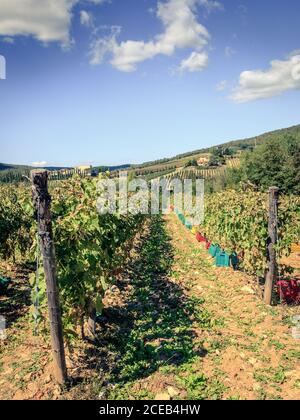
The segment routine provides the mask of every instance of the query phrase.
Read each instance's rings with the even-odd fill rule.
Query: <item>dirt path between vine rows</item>
[[[291,337],[291,317],[300,312],[300,308],[267,307],[263,304],[254,280],[243,273],[224,268],[216,268],[207,251],[179,221],[173,213],[163,221],[159,218],[150,219],[136,243],[127,267],[108,292],[104,301],[105,307],[99,321],[95,343],[79,343],[74,346],[73,353],[66,352],[69,372],[72,381],[70,389],[61,389],[53,383],[49,342],[47,336],[33,337],[28,307],[28,299],[23,298],[31,292],[24,274],[10,273],[19,289],[17,294],[10,291],[7,297],[1,298],[0,305],[9,315],[8,338],[0,349],[0,399],[230,399],[300,399],[300,342]]]
[[[300,399],[300,341],[294,340],[291,333],[291,317],[296,314],[300,314],[300,308],[288,308],[283,306],[273,307],[266,307],[259,296],[260,292],[253,279],[243,273],[234,271],[230,268],[215,268],[213,260],[203,245],[198,244],[193,235],[173,215],[168,217],[167,229],[171,236],[173,245],[176,250],[175,266],[176,278],[180,272],[180,282],[189,283],[190,289],[188,293],[203,297],[205,301],[204,307],[208,309],[217,325],[212,330],[204,332],[205,338],[204,346],[208,353],[201,361],[198,367],[207,377],[220,384],[222,398],[271,399]]]

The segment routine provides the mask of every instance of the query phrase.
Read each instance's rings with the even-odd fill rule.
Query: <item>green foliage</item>
[[[202,229],[209,239],[215,243],[217,243],[230,253],[234,251],[244,254],[242,265],[245,270],[251,273],[255,273],[259,275],[263,275],[266,268],[267,258],[268,222],[268,201],[267,194],[248,191],[241,193],[233,191],[227,191],[206,196],[205,205],[205,220]],[[279,236],[278,249],[279,255],[288,255],[290,252],[291,244],[299,240],[300,232],[300,198],[293,196],[282,196],[280,199],[279,210]]]
[[[183,376],[178,376],[178,383],[186,389],[187,394],[187,398],[190,400],[203,400],[206,398],[207,386],[207,379],[203,373],[202,373],[194,372],[196,373],[191,373],[188,375]]]
[[[243,175],[241,170],[238,166],[237,168],[228,168],[225,175],[224,182],[225,188],[230,189],[238,189],[240,188],[240,184],[242,181]]]
[[[266,133],[259,136],[245,139],[237,140],[228,142],[216,147],[219,147],[226,151],[225,155],[229,155],[234,154],[242,150],[251,150],[257,145],[262,144],[267,141],[274,138],[281,138],[286,135],[291,135],[299,139],[300,137],[300,125],[291,127]],[[167,158],[144,163],[140,165],[132,165],[132,168],[138,169],[147,168],[153,168],[153,170],[157,171],[157,165],[164,165],[164,170],[168,169],[170,165],[174,166],[179,167],[183,166],[183,161],[204,153],[209,153],[214,149],[210,147],[211,148],[204,148],[196,150],[186,153],[180,154],[171,158]]]
[[[280,137],[269,140],[256,148],[253,152],[246,154],[242,162],[241,175],[242,180],[248,180],[257,187],[264,190],[271,186],[276,185],[286,194],[295,194],[300,195],[300,138],[289,136]]]
[[[57,187],[51,190],[52,203],[53,232],[56,251],[58,280],[60,289],[64,323],[66,331],[74,334],[77,325],[83,324],[85,316],[90,315],[95,312],[101,312],[103,295],[108,286],[122,266],[130,248],[131,242],[144,220],[144,215],[126,215],[110,214],[100,215],[97,211],[96,203],[100,194],[97,190],[97,179],[83,179],[76,176],[67,181],[60,181]],[[0,188],[0,254],[2,258],[7,259],[18,256],[25,262],[30,258],[33,262],[37,245],[36,226],[31,200],[30,189],[23,186],[14,187],[9,186]],[[40,273],[39,291],[36,290],[35,276],[30,277],[33,290],[33,301],[39,300],[39,305],[43,307],[45,297],[43,273]]]
[[[101,312],[102,304],[102,298],[108,286],[113,280],[116,272],[121,268],[130,246],[130,242],[134,237],[144,219],[143,215],[128,215],[110,214],[100,215],[97,211],[96,203],[100,193],[97,190],[97,179],[82,179],[75,177],[71,180],[63,183],[53,191],[52,212],[53,216],[54,236],[57,257],[58,275],[64,310],[64,321],[70,331],[73,325],[82,323],[84,317],[95,312]]]
[[[198,167],[198,163],[196,159],[192,159],[190,160],[186,163],[184,167],[186,168],[189,167]]]
[[[28,197],[30,197],[30,190],[22,187],[8,185],[10,186],[0,186],[0,257],[5,259],[23,257],[30,249],[33,243],[32,225],[33,215],[33,211],[28,201]]]
[[[212,149],[212,153],[209,162],[209,166],[212,167],[220,166],[225,164],[225,159],[224,155],[223,150],[221,147],[217,147]]]

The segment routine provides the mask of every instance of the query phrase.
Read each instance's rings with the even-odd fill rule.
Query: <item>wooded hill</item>
[[[154,161],[146,162],[140,165],[132,165],[130,169],[134,170],[137,174],[143,175],[147,175],[171,171],[185,166],[188,161],[198,159],[202,156],[212,152],[215,148],[231,149],[233,154],[250,149],[272,139],[282,139],[289,135],[300,139],[300,125],[296,125],[291,127],[265,133],[261,135],[254,137],[231,141],[207,148],[205,148],[182,154],[177,155],[171,158],[167,158]]]

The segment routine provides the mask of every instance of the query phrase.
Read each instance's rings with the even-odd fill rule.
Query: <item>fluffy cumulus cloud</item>
[[[26,35],[31,35],[43,42],[59,41],[63,44],[70,43],[69,31],[71,16],[71,10],[76,1],[72,0],[1,0],[0,5],[0,34],[5,36]]]
[[[172,56],[179,49],[190,49],[189,56],[180,63],[179,70],[184,71],[201,71],[208,63],[208,57],[205,48],[209,42],[211,36],[203,24],[199,22],[197,13],[200,6],[208,14],[217,9],[222,9],[221,3],[216,0],[162,0],[157,2],[156,15],[163,27],[162,32],[149,40],[130,40],[119,42],[119,36],[121,31],[120,27],[112,27],[110,35],[106,37],[99,37],[100,28],[96,27],[92,13],[85,9],[80,10],[80,20],[81,24],[92,29],[93,38],[90,45],[90,64],[95,65],[100,64],[106,54],[110,54],[110,62],[117,70],[128,72],[134,71],[139,63],[153,58],[158,55]],[[85,5],[89,4],[100,5],[112,0],[0,0],[0,37],[12,43],[15,36],[31,36],[43,43],[58,42],[64,47],[68,47],[73,43],[70,34],[74,5],[79,4]]]
[[[186,71],[193,72],[200,71],[205,68],[208,64],[208,57],[207,53],[203,52],[203,53],[192,52],[190,56],[186,59],[182,61],[180,66],[180,70],[183,71],[188,70]]]
[[[71,41],[70,36],[70,29],[72,17],[72,8],[81,0],[0,0],[0,35],[11,37],[19,35],[28,36],[32,36],[44,43],[54,42],[58,42],[64,45],[69,45]],[[102,4],[106,0],[87,0],[84,2],[90,2],[96,4]]]
[[[300,89],[300,52],[295,52],[290,54],[288,58],[284,60],[275,60],[270,63],[269,69],[264,70],[245,71],[241,73],[238,87],[237,87],[230,98],[236,102],[246,102],[276,96],[290,90],[296,90]]]
[[[92,64],[100,64],[103,60],[105,54],[108,53],[112,54],[111,64],[119,70],[127,72],[135,71],[137,67],[138,63],[151,59],[160,54],[170,56],[174,54],[177,49],[185,49],[189,48],[194,50],[192,54],[185,60],[181,64],[180,68],[183,70],[196,71],[202,70],[207,64],[208,60],[207,54],[203,51],[210,39],[210,35],[206,28],[197,20],[197,6],[203,6],[207,12],[220,7],[220,3],[216,1],[206,0],[168,0],[164,2],[158,2],[156,16],[161,21],[164,31],[148,41],[143,41],[129,40],[118,43],[118,36],[120,31],[114,28],[112,33],[108,38],[96,39],[92,42],[90,54]]]

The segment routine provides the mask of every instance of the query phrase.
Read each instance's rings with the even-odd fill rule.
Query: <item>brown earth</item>
[[[8,314],[10,305],[9,298],[15,297],[14,308],[10,308],[10,318],[7,330],[7,340],[0,342],[0,399],[75,399],[104,398],[155,399],[300,399],[300,341],[293,339],[291,319],[293,315],[300,314],[300,308],[283,306],[266,307],[261,300],[261,290],[252,277],[231,269],[216,268],[206,249],[196,241],[194,237],[173,215],[166,217],[165,227],[174,255],[165,257],[171,266],[167,276],[154,273],[151,285],[155,286],[149,297],[154,312],[153,324],[158,325],[164,321],[167,329],[172,323],[173,336],[166,338],[160,333],[150,340],[148,330],[146,335],[141,335],[150,319],[146,318],[141,330],[139,320],[144,308],[139,312],[139,300],[134,300],[135,307],[131,308],[132,298],[136,299],[134,287],[125,277],[108,292],[105,301],[105,331],[102,325],[100,333],[105,334],[105,339],[99,338],[99,350],[95,350],[93,345],[85,343],[76,345],[72,353],[67,350],[69,373],[73,385],[68,389],[61,389],[53,382],[50,349],[46,333],[45,338],[33,336],[28,309],[28,301],[24,297],[28,292],[27,273],[4,266],[0,267],[1,271],[16,279],[14,283],[15,292],[0,299],[0,305]],[[180,336],[182,329],[184,336],[179,341],[181,348],[169,357],[163,352],[160,358],[156,358],[154,364],[140,373],[131,375],[127,382],[110,379],[115,364],[126,365],[112,348],[111,344],[104,350],[110,335],[122,333],[140,335],[148,351],[159,352]],[[180,302],[193,306],[188,313],[180,312],[184,326],[173,327],[174,320],[164,319],[166,312],[173,309],[174,303],[178,306]],[[141,264],[138,253],[132,255],[132,265]],[[298,256],[292,256],[289,261],[296,266],[299,262]],[[132,327],[124,323],[124,314],[126,319],[132,317]],[[128,340],[124,349],[128,357]],[[178,353],[186,354],[183,358],[179,359]]]

